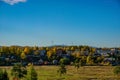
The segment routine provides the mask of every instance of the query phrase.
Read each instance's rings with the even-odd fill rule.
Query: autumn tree
[[[24,60],[26,57],[26,55],[23,51],[20,56],[22,57],[20,58]]]
[[[86,63],[90,65],[92,65],[94,63],[92,57],[93,56],[87,56],[87,58]]]
[[[38,46],[34,46],[33,49],[34,51],[39,50]]]
[[[29,48],[28,46],[24,48],[24,53],[26,54],[30,54],[31,52],[30,46]]]
[[[53,60],[54,56],[56,55],[54,51],[53,50],[49,50],[48,52],[47,50],[47,56],[49,60]]]
[[[23,52],[22,48],[18,47],[16,50],[16,55],[21,56],[19,55]]]
[[[0,49],[0,53],[1,53],[5,55],[9,55],[10,51],[9,52],[9,47],[5,46],[2,46]]]
[[[73,46],[69,49],[72,51],[76,50],[75,49]]]
[[[34,51],[34,55],[36,55],[40,54],[39,50],[35,50],[37,51]]]
[[[11,54],[16,54],[17,48],[16,46],[10,46],[9,49]]]

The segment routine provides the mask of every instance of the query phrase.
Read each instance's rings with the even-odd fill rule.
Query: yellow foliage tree
[[[25,59],[26,57],[26,55],[23,51],[20,56],[21,56],[21,59]]]
[[[48,58],[52,58],[50,57],[55,54],[52,50],[49,50],[47,53]]]
[[[30,48],[29,47],[25,47],[24,50],[25,55],[26,54],[30,53]]]
[[[71,47],[71,50],[74,51],[75,50],[74,47]]]
[[[80,52],[77,52],[76,55],[77,58],[80,58],[81,56]]]

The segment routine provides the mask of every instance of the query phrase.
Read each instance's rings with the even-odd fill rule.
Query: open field
[[[114,67],[110,66],[90,66],[80,67],[77,72],[76,68],[73,67],[75,66],[66,66],[67,70],[67,74],[64,75],[60,77],[58,73],[57,72],[58,66],[35,66],[35,70],[36,69],[38,73],[38,77],[39,79],[37,80],[120,80],[120,79],[116,78],[118,77],[114,75],[113,70]],[[10,73],[11,67],[0,67],[2,68],[6,68],[9,74],[10,77]],[[9,80],[12,80],[12,76],[11,79]]]

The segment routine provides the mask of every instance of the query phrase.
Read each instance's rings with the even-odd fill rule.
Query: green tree
[[[3,80],[9,80],[8,74],[6,70],[6,68],[3,73]]]
[[[60,66],[58,70],[57,71],[60,75],[61,76],[63,75],[61,74],[66,74],[67,71],[65,65],[64,64],[60,64]]]
[[[76,59],[74,65],[77,70],[77,72],[80,66],[80,60],[78,59]]]
[[[27,73],[27,71],[25,67],[23,67],[21,63],[16,63],[13,67],[11,73],[11,74],[14,78],[19,79],[24,78]]]
[[[116,66],[113,71],[115,75],[119,76],[120,74],[120,66]]]
[[[4,70],[0,69],[0,80],[4,79],[3,78],[3,71]]]
[[[37,78],[38,75],[32,64],[30,64],[27,68],[27,72],[28,70],[27,75],[27,77],[26,75],[27,80],[38,80],[38,76]]]
[[[8,74],[6,70],[4,72],[1,68],[0,71],[0,80],[9,80]]]
[[[70,60],[67,58],[61,58],[60,60],[60,64],[65,64],[65,65],[70,63]]]

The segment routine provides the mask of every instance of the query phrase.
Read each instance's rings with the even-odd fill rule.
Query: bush
[[[62,63],[57,71],[60,75],[61,77],[62,74],[66,74],[66,70],[67,72],[65,65],[63,64]]]
[[[118,66],[114,68],[114,74],[116,75],[120,75],[120,66]]]
[[[67,58],[61,58],[60,60],[60,64],[65,64],[66,65],[70,64],[70,60]]]

